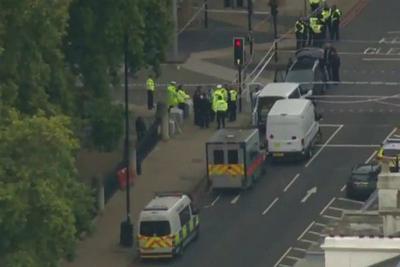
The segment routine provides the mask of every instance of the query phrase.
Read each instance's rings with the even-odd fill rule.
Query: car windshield
[[[287,82],[294,82],[298,83],[307,82],[312,82],[313,80],[313,74],[312,70],[308,69],[303,69],[305,70],[297,70],[288,72],[288,73],[285,80]]]
[[[140,224],[140,235],[147,236],[165,236],[170,234],[170,225],[168,221],[142,221]]]
[[[368,174],[352,174],[352,180],[361,181],[367,181],[372,180],[372,176],[371,176]]]
[[[400,150],[394,149],[384,149],[383,154],[384,156],[393,157],[400,155]]]

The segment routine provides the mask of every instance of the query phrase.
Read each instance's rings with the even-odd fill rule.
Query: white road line
[[[291,248],[296,251],[305,252],[303,253],[307,252],[307,250],[302,248],[295,247]]]
[[[342,192],[345,190],[347,185],[345,185],[339,190]]]
[[[362,58],[363,61],[400,61],[400,57],[396,57],[394,58]]]
[[[274,267],[277,267],[280,263],[286,256],[290,251],[292,248],[293,247],[289,247],[287,250],[275,264]]]
[[[289,259],[297,261],[301,259],[300,257],[290,256],[286,256],[287,259]]]
[[[313,231],[310,231],[307,233],[321,237],[325,237],[325,235],[321,233]]]
[[[283,192],[286,192],[290,187],[297,179],[300,175],[298,172],[295,176],[290,182],[284,189]]]
[[[364,202],[350,199],[344,198],[338,198],[338,200],[350,202],[358,204],[364,204]]]
[[[279,264],[279,267],[293,267],[291,265],[281,264]]]
[[[327,227],[327,224],[323,224],[323,223],[316,222],[315,225],[318,226],[323,227]]]
[[[279,199],[277,196],[272,203],[263,211],[262,215],[265,215],[273,206]]]
[[[386,33],[391,34],[400,34],[400,31],[389,31]]]
[[[240,194],[239,194],[233,199],[232,200],[230,203],[232,204],[236,204],[240,197]]]
[[[319,244],[318,242],[309,240],[307,239],[302,239],[297,241],[304,242],[316,245]]]
[[[377,151],[374,151],[365,162],[366,164],[370,162],[375,156],[377,153]]]
[[[337,217],[328,215],[323,215],[321,216],[328,219],[337,220],[341,220],[341,217]]]
[[[397,130],[397,128],[395,128],[385,137],[384,142],[388,140],[386,139],[389,139]]]
[[[305,235],[307,231],[309,231],[312,226],[314,225],[315,221],[312,221],[310,224],[302,233],[297,239],[298,240],[302,239],[304,235]]]
[[[305,166],[306,169],[314,160],[322,151],[325,147],[325,146],[329,144],[329,143],[337,134],[343,127],[345,125],[340,125],[336,130],[324,144],[317,152],[307,163]]]
[[[320,127],[335,127],[336,128],[341,126],[343,124],[320,124]]]
[[[211,207],[212,205],[213,207],[220,198],[220,195],[218,195],[215,200],[211,203]]]
[[[369,144],[330,144],[326,145],[316,145],[316,147],[324,147],[322,146],[329,148],[379,148],[380,146],[381,145]]]
[[[333,197],[323,209],[320,213],[321,216],[326,210],[336,199],[336,197]]]
[[[328,207],[328,209],[337,211],[341,211],[342,212],[346,210],[346,209],[334,207]]]

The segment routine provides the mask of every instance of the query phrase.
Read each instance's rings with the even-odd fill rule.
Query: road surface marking
[[[306,194],[301,201],[301,203],[305,203],[312,194],[316,194],[317,192],[317,188],[315,185],[314,187],[308,190]]]
[[[307,239],[302,239],[298,241],[303,242],[309,243],[315,245],[320,244],[318,242],[309,240]]]
[[[347,185],[345,185],[339,190],[342,192],[346,189]]]
[[[338,200],[350,202],[358,204],[364,204],[364,202],[350,199],[346,198],[338,198]]]
[[[381,145],[369,144],[328,144],[327,146],[326,144],[325,147],[330,148],[379,148],[380,146]],[[316,147],[323,147],[324,145],[316,145]]]
[[[303,253],[307,252],[307,250],[302,248],[295,247],[291,248],[296,251],[305,252]]]
[[[337,211],[341,211],[342,212],[346,210],[346,209],[334,207],[329,206],[331,207],[328,207],[328,209]]]
[[[323,209],[320,213],[321,216],[326,210],[336,199],[334,196]]]
[[[308,233],[311,234],[321,237],[325,237],[325,235],[324,234],[313,231],[309,231]]]
[[[293,247],[289,247],[287,250],[275,264],[274,267],[277,267],[280,263],[286,256],[290,251],[292,248]]]
[[[232,200],[230,203],[232,204],[236,204],[240,197],[240,194],[239,194],[233,199]]]
[[[286,256],[287,259],[291,259],[297,261],[303,258],[292,256]]]
[[[389,31],[386,33],[391,34],[400,34],[400,31]]]
[[[302,239],[303,237],[306,233],[306,232],[310,230],[313,225],[314,225],[315,221],[312,221],[309,225],[302,233],[297,239],[298,240]]]
[[[321,216],[328,219],[337,220],[341,220],[341,217],[337,217],[328,215],[323,215]]]
[[[291,265],[279,264],[279,267],[293,267]]]
[[[397,130],[397,128],[394,128],[385,138],[383,142],[386,142]]]
[[[327,224],[323,224],[323,223],[316,222],[315,225],[318,226],[323,227],[327,227]]]
[[[393,58],[362,58],[363,61],[400,61],[400,57],[395,57]]]
[[[320,124],[320,127],[332,127],[336,128],[342,126],[342,124]]]
[[[307,168],[314,160],[322,151],[325,147],[325,146],[329,144],[329,143],[338,133],[343,127],[345,125],[340,125],[336,130],[324,144],[317,152],[308,162],[305,166]]]
[[[265,215],[273,206],[279,199],[277,196],[272,203],[263,211],[262,215]]]
[[[290,187],[297,179],[300,175],[298,172],[295,176],[290,182],[284,189],[283,191],[286,192]]]
[[[212,205],[213,207],[220,198],[220,195],[218,195],[215,200],[211,203],[211,207]]]

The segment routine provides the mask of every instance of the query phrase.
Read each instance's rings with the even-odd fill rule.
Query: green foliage
[[[47,118],[42,115],[30,117],[21,117],[15,112],[11,112],[10,122],[0,127],[0,237],[0,258],[4,260],[4,266],[56,266],[60,258],[73,250],[77,234],[89,228],[93,205],[93,201],[90,190],[84,185],[78,182],[75,166],[75,154],[79,146],[70,129],[70,120],[63,116],[56,116]]]
[[[91,127],[91,134],[92,142],[98,150],[103,151],[111,151],[117,147],[121,136],[123,132],[123,111],[122,106],[118,105],[111,105],[108,101],[102,100],[97,100],[90,104],[89,109],[90,110],[89,119]]]

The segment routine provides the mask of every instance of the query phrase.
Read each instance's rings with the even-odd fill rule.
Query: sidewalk
[[[205,185],[204,178],[206,173],[205,152],[205,143],[215,131],[216,123],[211,124],[209,129],[200,129],[192,124],[192,117],[185,121],[184,132],[167,142],[161,142],[146,159],[142,166],[143,173],[136,181],[131,195],[132,205],[132,217],[134,224],[135,232],[139,212],[153,196],[154,192],[177,190],[187,192],[193,192],[197,187]],[[77,257],[75,261],[71,263],[66,263],[62,266],[69,267],[86,267],[90,266],[103,267],[125,267],[132,263],[136,254],[134,248],[126,249],[119,247],[119,226],[121,221],[125,219],[126,209],[125,203],[126,197],[125,192],[118,191],[108,203],[102,215],[99,216],[96,222],[96,231],[92,236],[83,241],[78,244]],[[239,114],[237,122],[227,124],[228,127],[242,126],[248,123],[248,114]]]

